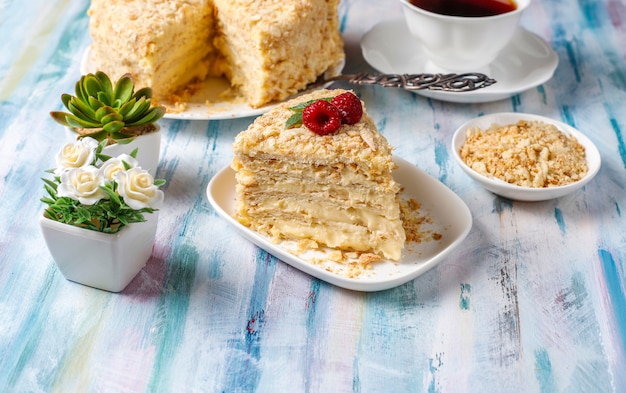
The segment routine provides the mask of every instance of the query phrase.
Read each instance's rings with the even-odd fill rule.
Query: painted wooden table
[[[163,120],[162,156],[156,176],[167,180],[155,247],[147,265],[122,293],[114,294],[69,282],[59,273],[43,241],[38,224],[42,206],[44,169],[51,168],[64,131],[47,115],[60,107],[60,93],[72,92],[82,54],[89,43],[87,1],[0,1],[0,202],[0,392],[194,392],[626,392],[626,141],[626,4],[623,0],[535,1],[521,18],[523,26],[548,42],[560,58],[554,77],[542,85],[494,103],[452,104],[397,90],[372,87],[355,87],[381,131],[396,148],[395,153],[445,184],[465,201],[473,215],[473,226],[465,241],[432,270],[414,280],[388,291],[367,293],[341,289],[300,272],[252,245],[218,216],[206,200],[205,191],[210,178],[231,160],[231,142],[253,119],[247,118],[219,121]],[[594,181],[573,195],[545,202],[521,203],[497,197],[477,185],[454,164],[449,148],[452,133],[463,121],[484,114],[510,111],[527,112],[551,117],[577,127],[598,146],[604,162]],[[363,58],[359,45],[362,35],[381,21],[402,17],[398,1],[344,0],[340,9],[347,56],[346,72],[373,71]]]

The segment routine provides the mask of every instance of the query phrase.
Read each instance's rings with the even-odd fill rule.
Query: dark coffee
[[[415,6],[424,10],[435,13],[452,16],[471,17],[481,17],[498,15],[515,10],[517,6],[514,0],[408,0]]]

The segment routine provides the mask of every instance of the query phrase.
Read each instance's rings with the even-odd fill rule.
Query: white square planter
[[[40,221],[41,229],[48,248],[59,269],[66,279],[85,285],[113,292],[119,292],[123,290],[145,265],[151,254],[156,232],[158,217],[158,211],[151,214],[145,214],[146,222],[129,224],[116,234],[107,234],[62,223],[41,216]]]

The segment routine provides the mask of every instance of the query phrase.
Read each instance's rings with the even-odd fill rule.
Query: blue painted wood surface
[[[403,91],[370,87],[355,87],[381,131],[396,148],[396,153],[443,182],[469,204],[475,223],[466,240],[435,269],[405,285],[380,293],[361,293],[340,289],[301,273],[248,243],[213,212],[204,195],[209,179],[231,160],[230,143],[253,119],[218,121],[161,121],[164,131],[161,162],[156,176],[168,180],[154,251],[147,265],[123,293],[113,294],[70,283],[59,273],[46,248],[38,226],[43,171],[53,166],[53,156],[64,134],[47,113],[60,107],[60,93],[71,91],[79,73],[79,60],[90,40],[87,29],[87,1],[59,0],[0,1],[0,188],[0,392],[206,392],[626,392],[626,191],[626,2],[614,0],[534,1],[523,17],[521,24],[550,43],[561,61],[552,80],[509,99],[483,104],[455,104],[431,100]],[[555,118],[577,127],[598,146],[604,163],[597,177],[584,189],[568,197],[540,203],[520,203],[498,198],[471,181],[454,163],[449,150],[451,135],[458,125],[478,115],[505,111],[529,112]],[[340,8],[347,55],[346,72],[372,71],[360,54],[359,37],[380,21],[402,16],[399,1],[344,0]]]

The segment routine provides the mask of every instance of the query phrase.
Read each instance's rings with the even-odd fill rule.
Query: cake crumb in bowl
[[[459,165],[468,175],[492,192],[510,199],[524,201],[540,201],[561,197],[580,188],[589,182],[600,168],[600,155],[594,144],[583,134],[569,125],[541,116],[518,113],[499,113],[483,116],[466,122],[455,132],[452,143],[453,154]]]

